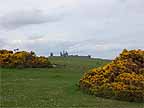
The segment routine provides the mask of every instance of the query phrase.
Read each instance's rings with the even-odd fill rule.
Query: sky
[[[51,51],[54,55],[58,55],[60,51],[67,50],[69,54],[88,55],[92,55],[92,57],[101,58],[112,59],[116,57],[124,48],[130,49],[144,49],[144,0],[0,0],[0,49],[12,49],[19,48],[20,50],[35,51],[39,55],[43,55],[48,56]]]

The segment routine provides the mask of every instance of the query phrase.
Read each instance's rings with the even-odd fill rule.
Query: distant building
[[[91,55],[85,56],[73,55],[68,55],[70,56],[66,56],[69,57],[79,58],[90,59],[91,57]]]
[[[70,57],[79,58],[90,59],[91,57],[91,55],[84,56],[74,55],[69,55],[68,52],[63,50],[63,51],[59,53],[61,55],[57,56],[54,56],[53,53],[50,53],[51,58],[52,56],[55,57]]]
[[[51,58],[53,55],[52,51],[50,54]]]
[[[86,56],[73,55],[68,55],[70,56],[53,56],[54,57],[60,57],[73,58],[78,58],[87,59],[91,59],[91,56],[90,55]],[[51,56],[51,57],[52,57],[52,56]]]
[[[68,52],[63,50],[63,52],[60,52],[60,56],[67,57],[68,56]]]

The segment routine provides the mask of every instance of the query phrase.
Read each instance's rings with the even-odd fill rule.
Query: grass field
[[[1,86],[0,93],[0,106],[3,107],[15,107],[13,108],[20,107],[26,107],[34,108],[38,107],[45,108],[43,107],[52,108],[70,108],[68,107],[75,108],[143,108],[144,103],[134,103],[121,101],[106,99],[88,95],[79,90],[76,85],[83,74],[85,72],[91,68],[100,66],[105,64],[109,61],[105,61],[98,59],[90,59],[68,58],[50,58],[51,61],[56,64],[61,64],[57,66],[59,67],[47,69],[49,68],[39,68],[31,69],[33,68],[25,69],[0,69],[0,82]]]

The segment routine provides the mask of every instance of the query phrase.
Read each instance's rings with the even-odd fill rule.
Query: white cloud
[[[0,24],[1,28],[9,29],[13,29],[25,26],[37,24],[47,23],[52,22],[56,22],[62,20],[63,16],[63,14],[62,13],[54,14],[56,13],[51,14],[53,13],[48,14],[50,13],[44,13],[43,11],[39,10],[33,10],[31,11],[18,11],[10,13],[8,13],[0,17]]]
[[[144,0],[59,0],[42,0],[22,0],[24,1],[16,0],[0,0],[0,14],[1,18],[0,23],[1,28],[0,31],[0,35],[1,41],[0,48],[13,48],[17,47],[21,49],[30,50],[34,49],[39,54],[49,55],[51,51],[57,54],[59,53],[59,51],[64,49],[69,51],[70,53],[74,53],[84,55],[93,55],[94,57],[111,58],[115,57],[123,48],[133,49],[136,48],[144,49],[144,16]],[[3,41],[4,37],[6,41]]]

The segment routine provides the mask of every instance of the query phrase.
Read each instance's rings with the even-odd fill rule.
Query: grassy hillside
[[[0,106],[3,107],[34,107],[32,108],[39,107],[46,107],[53,108],[57,107],[66,108],[70,107],[77,108],[131,108],[142,108],[144,104],[140,103],[133,103],[113,100],[100,98],[93,96],[88,95],[80,91],[76,86],[83,74],[83,72],[85,72],[91,68],[100,66],[105,64],[109,61],[105,61],[98,59],[91,59],[69,58],[61,58],[57,57],[59,58],[50,58],[51,62],[58,65],[58,67],[49,69],[47,68],[39,68],[31,69],[33,68],[25,69],[0,69],[0,77],[1,77],[0,81],[1,85],[0,94]]]

